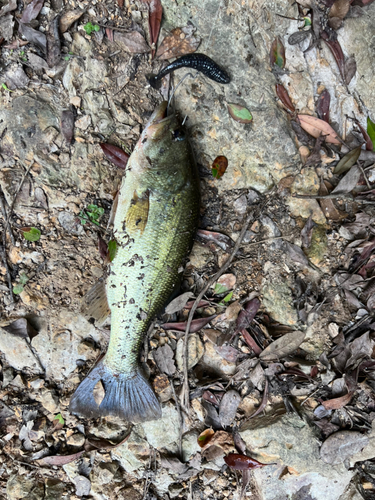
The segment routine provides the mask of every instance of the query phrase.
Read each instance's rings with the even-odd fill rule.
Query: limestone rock
[[[271,316],[275,320],[285,325],[295,325],[298,321],[298,315],[296,310],[293,306],[293,299],[291,290],[284,281],[274,281],[270,282],[266,281],[263,286],[263,304],[266,310]]]
[[[278,465],[271,465],[262,469],[258,469],[253,472],[255,481],[260,491],[264,500],[286,500],[292,498],[312,498],[316,500],[339,500],[349,484],[354,471],[348,471],[342,463],[334,466],[325,463],[320,459],[318,442],[313,432],[307,424],[297,416],[286,415],[271,425],[240,432],[248,448],[252,450],[252,456],[262,462],[276,462]]]

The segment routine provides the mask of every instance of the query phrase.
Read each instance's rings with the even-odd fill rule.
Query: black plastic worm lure
[[[194,69],[202,73],[210,79],[220,83],[226,84],[230,82],[230,78],[229,74],[209,57],[204,54],[196,53],[182,56],[171,63],[164,68],[156,75],[149,77],[149,82],[154,88],[158,81],[168,74],[181,67],[186,67]]]

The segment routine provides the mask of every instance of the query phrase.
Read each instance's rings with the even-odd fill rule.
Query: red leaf
[[[110,42],[113,42],[114,40],[114,33],[112,29],[110,28],[106,28],[106,34]]]
[[[108,143],[100,143],[100,146],[107,158],[115,165],[119,168],[124,169],[126,168],[127,162],[129,158],[128,154],[118,147]]]
[[[334,410],[342,408],[351,401],[352,398],[354,394],[353,392],[349,392],[349,393],[343,396],[322,402],[322,404],[326,410]]]
[[[196,319],[191,322],[189,333],[194,333],[200,330],[201,329],[213,319],[218,315],[212,315],[212,316],[201,318]],[[186,330],[187,322],[174,322],[176,323],[170,322],[172,323],[166,323],[161,325],[162,328],[166,330],[175,330],[184,331]]]
[[[326,88],[320,95],[316,103],[316,109],[318,117],[323,120],[329,123],[329,116],[330,100],[330,96],[329,92]]]
[[[158,39],[162,17],[162,9],[161,0],[141,0],[149,5],[149,22],[150,40],[152,47],[152,57],[154,57],[156,50],[156,44]]]
[[[240,313],[237,319],[237,331],[242,330],[247,328],[253,320],[260,306],[260,301],[256,297],[245,304],[244,309]]]
[[[276,91],[277,95],[286,108],[290,110],[293,114],[295,112],[295,108],[291,100],[287,91],[283,85],[281,84],[276,84]]]
[[[242,335],[245,341],[255,354],[257,357],[262,351],[262,350],[257,344],[250,334],[248,333],[246,329],[242,329],[241,332]]]
[[[330,49],[335,59],[339,69],[341,75],[344,81],[345,81],[345,57],[342,50],[341,46],[339,42],[334,40],[329,40],[328,35],[324,30],[321,34],[322,38]]]
[[[366,150],[369,151],[373,151],[373,144],[366,130],[367,129],[364,129],[357,119],[353,118],[354,122],[356,123],[360,130],[366,142]]]
[[[207,390],[202,394],[202,398],[210,403],[214,405],[219,406],[220,404],[221,396],[218,400],[215,394],[208,390]]]
[[[98,247],[99,253],[103,260],[106,261],[107,261],[109,253],[108,250],[108,246],[106,242],[99,236],[98,239]]]
[[[197,309],[206,307],[210,305],[210,302],[205,300],[203,300],[198,303]],[[191,310],[195,302],[195,300],[191,300],[193,301],[188,301],[184,307],[184,309],[186,309]]]
[[[224,457],[224,459],[227,465],[236,470],[246,470],[260,468],[270,464],[263,464],[252,458],[244,455],[233,453],[231,453]]]

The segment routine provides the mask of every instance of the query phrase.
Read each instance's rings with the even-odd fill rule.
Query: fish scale
[[[107,415],[116,415],[133,422],[138,422],[158,418],[161,414],[160,405],[148,381],[143,374],[139,361],[139,353],[145,335],[152,320],[162,308],[179,280],[179,268],[191,247],[199,213],[199,181],[191,148],[182,128],[174,115],[164,118],[167,103],[163,103],[155,111],[142,134],[128,162],[121,185],[114,223],[114,238],[117,244],[117,250],[109,270],[106,287],[108,305],[111,311],[111,332],[109,346],[104,358],[82,382],[72,397],[70,408],[73,413],[89,418]],[[96,390],[100,385],[104,390],[104,397],[99,401]]]

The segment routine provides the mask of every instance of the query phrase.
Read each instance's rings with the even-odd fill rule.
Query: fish
[[[167,102],[163,102],[153,113],[128,161],[120,187],[116,212],[114,219],[113,237],[116,242],[116,253],[109,267],[106,284],[106,297],[111,315],[111,329],[109,345],[106,354],[79,385],[70,401],[70,412],[86,418],[96,418],[108,415],[113,415],[134,423],[161,418],[160,404],[142,368],[139,358],[141,346],[152,320],[160,312],[178,283],[182,270],[181,265],[190,252],[198,223],[200,199],[199,178],[192,149],[183,127],[175,114],[166,116]]]
[[[228,73],[207,55],[199,53],[195,53],[182,56],[171,63],[164,68],[156,75],[152,75],[147,78],[151,86],[155,88],[160,80],[165,76],[178,68],[185,67],[191,68],[201,72],[210,79],[219,83],[226,84],[230,83],[230,77]]]

